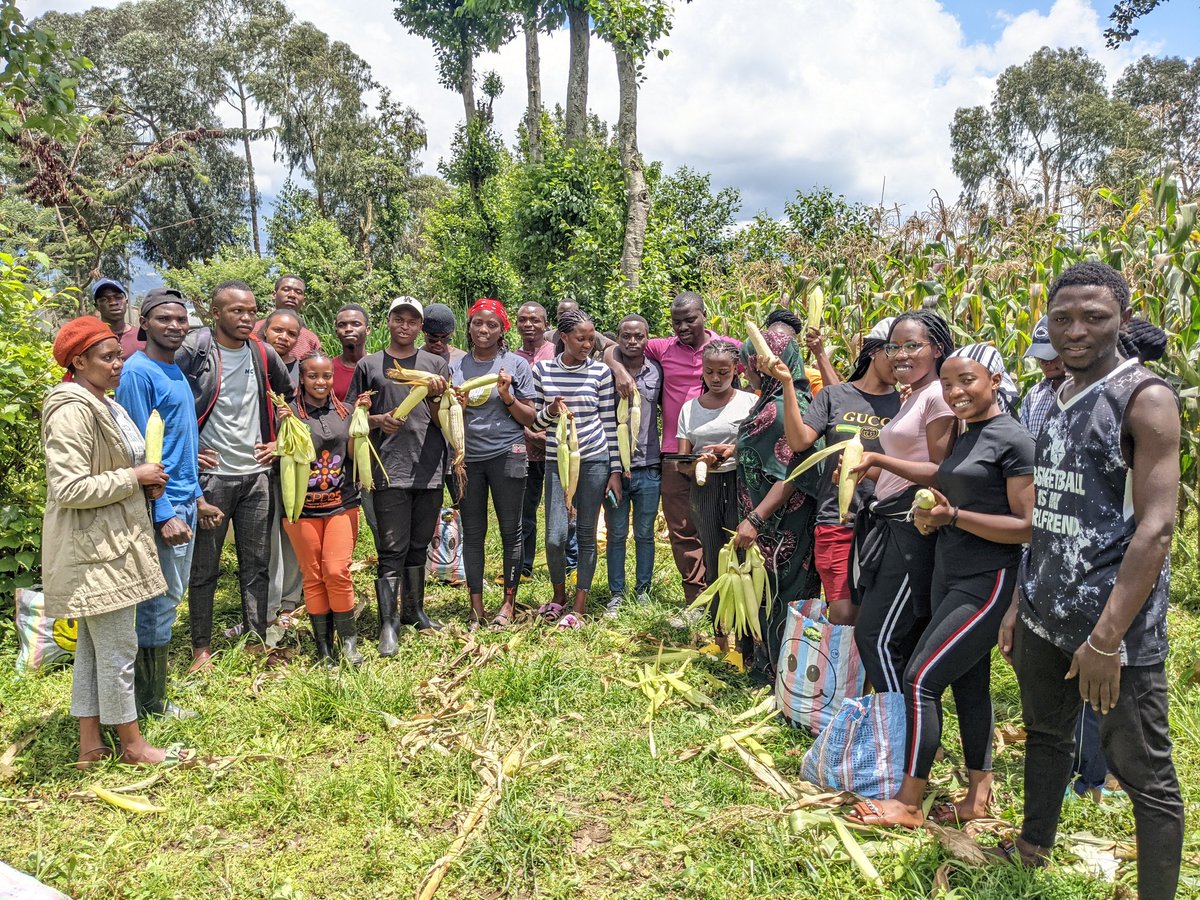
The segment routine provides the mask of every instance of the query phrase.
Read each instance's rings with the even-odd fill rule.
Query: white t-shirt
[[[735,444],[739,425],[747,418],[758,399],[756,395],[745,391],[735,390],[730,400],[720,409],[708,409],[701,405],[700,398],[691,399],[681,408],[677,429],[677,439],[689,441],[693,452],[698,452],[710,444]],[[736,458],[732,456],[718,466],[711,468],[711,472],[728,472],[736,469]]]

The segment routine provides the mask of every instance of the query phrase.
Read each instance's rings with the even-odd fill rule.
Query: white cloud
[[[935,188],[947,200],[959,192],[951,167],[948,129],[956,107],[988,103],[995,78],[1006,66],[1020,63],[1041,46],[1081,46],[1107,66],[1111,81],[1134,58],[1159,48],[1136,41],[1115,53],[1104,48],[1102,15],[1087,0],[1057,0],[1048,11],[996,12],[1001,27],[993,42],[970,42],[956,17],[935,0],[842,0],[698,0],[678,5],[666,60],[649,60],[640,102],[641,152],[671,168],[683,165],[713,173],[715,184],[742,188],[745,216],[764,208],[776,214],[795,191],[824,183],[854,199],[877,202],[886,179],[886,201],[911,209],[924,206]],[[458,95],[438,85],[431,46],[401,29],[387,0],[350,6],[328,0],[291,0],[293,12],[346,43],[371,64],[376,79],[422,115],[430,134],[425,169],[434,172],[463,113]],[[523,41],[519,37],[499,53],[480,59],[477,70],[496,69],[507,86],[496,107],[497,124],[506,136],[514,136],[525,106]],[[589,110],[614,123],[617,110],[615,67],[608,46],[592,38]],[[567,33],[541,36],[544,103],[564,102],[568,51]],[[260,187],[270,194],[282,184],[287,168],[272,161],[268,144],[256,158]],[[83,8],[77,0],[28,4],[29,16],[48,8]]]

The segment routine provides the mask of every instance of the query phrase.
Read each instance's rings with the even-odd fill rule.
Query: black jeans
[[[192,646],[197,649],[211,646],[213,622],[213,603],[220,567],[220,556],[229,525],[233,524],[244,625],[262,638],[266,636],[272,522],[276,516],[271,472],[240,476],[215,475],[202,472],[198,480],[206,501],[218,507],[225,515],[218,527],[210,530],[198,529],[196,533],[189,588],[189,616]]]
[[[1184,827],[1184,808],[1172,757],[1168,726],[1168,698],[1164,664],[1125,667],[1121,670],[1120,693],[1116,706],[1100,719],[1100,742],[1111,769],[1132,801],[1138,845],[1138,887],[1140,900],[1164,900],[1175,897],[1179,877]],[[1027,732],[1022,838],[1045,849],[1054,844],[1064,793],[1072,775],[1076,724],[1082,703],[1076,679],[1064,680],[1072,656],[1017,622],[1013,659],[1021,691],[1023,715]]]
[[[524,455],[507,452],[498,457],[466,463],[466,488],[460,507],[462,519],[464,563],[468,589],[471,594],[481,593],[483,588],[484,545],[487,528],[488,494],[490,490],[502,541],[502,566],[505,590],[515,588],[519,583],[522,560],[522,506],[526,482],[526,461]]]
[[[443,493],[442,488],[428,489],[383,488],[373,492],[373,503],[377,530],[378,578],[400,577],[405,568],[425,567],[428,550],[441,509]]]

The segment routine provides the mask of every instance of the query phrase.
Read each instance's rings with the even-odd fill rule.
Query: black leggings
[[[969,770],[990,771],[994,721],[990,692],[991,649],[996,645],[999,627],[1012,598],[1016,567],[961,577],[948,576],[940,565],[935,573],[932,593],[933,613],[906,668],[904,682],[907,717],[906,754],[906,773],[914,778],[927,779],[942,736],[942,696],[947,686],[952,688],[959,720],[965,764]]]
[[[855,640],[869,682],[878,692],[901,692],[904,688],[903,676],[913,652],[929,619],[930,595],[935,558],[936,535],[922,536],[914,525],[901,519],[888,518],[879,525],[887,529],[880,560],[873,581],[863,594],[855,631]]]
[[[527,478],[525,456],[507,452],[500,456],[466,463],[466,489],[460,505],[463,528],[463,550],[467,585],[470,593],[479,594],[483,589],[484,545],[487,528],[488,493],[490,489],[501,536],[504,583],[506,591],[516,587],[519,582],[523,551],[522,528],[522,510]]]
[[[690,490],[691,508],[702,550],[705,570],[705,585],[710,585],[723,573],[718,570],[719,551],[730,541],[730,532],[736,529],[739,521],[736,470],[722,473],[709,473],[704,486],[699,486],[692,482]]]

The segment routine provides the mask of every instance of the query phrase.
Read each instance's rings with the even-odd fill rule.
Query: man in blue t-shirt
[[[139,716],[152,715],[185,718],[195,715],[166,700],[167,653],[176,611],[188,584],[199,504],[204,502],[198,479],[198,433],[192,390],[174,359],[188,332],[188,315],[183,296],[175,290],[162,288],[150,291],[142,303],[138,340],[146,343],[125,362],[115,398],[144,433],[151,412],[156,410],[164,422],[163,463],[169,479],[163,495],[152,504],[158,558],[167,584],[166,594],[138,603],[136,614],[138,650],[135,662],[135,691]]]

